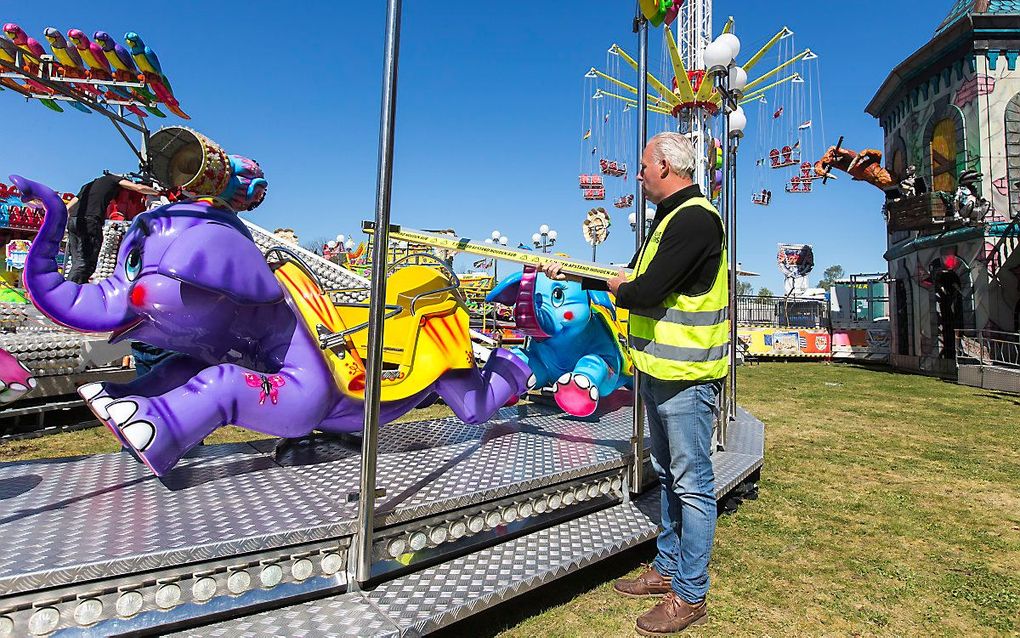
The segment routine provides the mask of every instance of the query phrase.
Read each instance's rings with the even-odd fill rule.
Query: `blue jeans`
[[[135,342],[131,342],[132,355],[134,359],[137,378],[143,376],[164,361],[178,353],[172,351],[159,349],[144,343]]]
[[[663,529],[657,540],[658,553],[653,565],[659,573],[672,578],[672,589],[684,601],[695,604],[705,599],[709,588],[708,569],[717,516],[713,468],[710,456],[711,440],[722,382],[696,383],[681,381],[665,381],[643,374],[640,385],[641,395],[646,403],[648,427],[651,443],[651,461],[661,483],[661,521]]]

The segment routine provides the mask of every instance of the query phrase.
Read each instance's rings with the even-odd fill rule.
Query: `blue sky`
[[[417,228],[454,227],[461,235],[482,238],[498,228],[515,243],[528,240],[543,221],[560,231],[560,249],[579,258],[591,257],[579,228],[588,208],[577,188],[583,105],[583,74],[590,66],[604,66],[606,48],[615,42],[635,54],[637,38],[630,32],[632,2],[489,3],[405,1],[398,101],[393,222]],[[290,226],[306,239],[359,232],[360,222],[373,216],[385,2],[298,2],[285,12],[271,1],[142,3],[72,2],[53,0],[45,4],[5,3],[0,21],[15,21],[38,39],[46,26],[108,31],[116,37],[135,29],[157,53],[193,126],[232,151],[258,159],[270,183],[268,199],[250,218],[267,227]],[[863,109],[893,66],[926,42],[949,8],[950,0],[903,0],[884,5],[881,17],[863,3],[718,0],[715,5],[716,29],[732,14],[747,55],[785,24],[796,32],[796,44],[819,53],[828,144],[843,134],[848,148],[882,147],[881,128]],[[774,263],[777,242],[813,243],[818,271],[837,262],[849,272],[882,271],[885,245],[880,192],[867,185],[840,180],[809,196],[786,196],[777,180],[772,207],[752,206],[749,195],[756,184],[752,151],[741,159],[739,250],[743,267],[763,274],[751,283],[780,291],[783,281]],[[3,143],[0,174],[19,173],[69,191],[102,171],[135,169],[131,153],[105,119],[73,112],[57,115],[5,91],[0,97]],[[600,250],[600,261],[626,261],[634,243],[624,214],[607,206],[615,216],[610,238]],[[746,149],[757,145],[756,116],[751,109]],[[654,70],[661,56],[661,43],[653,36],[650,55]]]

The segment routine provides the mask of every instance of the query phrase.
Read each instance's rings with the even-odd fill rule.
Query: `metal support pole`
[[[647,140],[647,83],[648,61],[648,22],[638,10],[635,26],[638,36],[638,101],[637,124],[637,158],[639,167]],[[640,393],[641,375],[635,368],[633,380],[634,401],[633,406],[633,434],[632,443],[633,459],[631,488],[634,493],[640,493],[643,487],[644,427],[644,408]],[[639,253],[645,241],[645,209],[646,203],[640,181],[635,180],[636,190],[635,198],[636,208],[636,249]]]
[[[723,171],[722,190],[720,197],[722,208],[721,214],[727,238],[731,238],[732,226],[730,215],[731,203],[730,199],[731,191],[730,177],[732,160],[730,152],[730,119],[729,76],[728,69],[717,74],[717,81],[722,98],[723,130],[722,147],[723,153]],[[731,342],[730,347],[731,354],[728,381],[724,386],[721,401],[720,417],[718,421],[718,445],[724,449],[728,421],[730,398],[733,392],[732,381],[733,354],[735,345]],[[735,291],[735,269],[729,268],[729,307],[731,326],[734,322],[733,307]]]
[[[375,505],[378,426],[382,367],[383,333],[386,287],[386,269],[391,196],[401,6],[403,0],[388,0],[384,57],[384,71],[381,110],[374,239],[372,255],[372,281],[368,335],[368,353],[360,489],[358,497],[358,531],[355,581],[357,586],[363,586],[370,578],[371,574]]]
[[[497,345],[501,342],[497,337],[497,322],[498,318],[497,305],[494,300],[492,303],[492,338],[497,341]],[[499,284],[498,271],[498,260],[494,256],[493,261],[493,280],[494,288]]]
[[[730,382],[729,421],[736,420],[737,404],[737,327],[736,288],[738,267],[737,248],[737,180],[738,150],[741,133],[735,133],[728,145],[732,154],[730,165],[730,175],[728,180],[730,218],[729,227],[731,287],[729,301],[730,331]],[[726,429],[724,426],[722,443],[725,447],[725,437]]]

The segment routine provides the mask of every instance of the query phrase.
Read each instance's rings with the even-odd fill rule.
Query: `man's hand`
[[[562,268],[562,264],[558,262],[541,262],[538,267],[540,272],[541,272],[551,279],[558,280],[581,281],[580,277],[566,274],[561,272]]]
[[[620,285],[628,281],[628,275],[624,270],[620,270],[617,275],[617,276],[611,279],[607,282],[607,286],[613,295],[617,296]]]

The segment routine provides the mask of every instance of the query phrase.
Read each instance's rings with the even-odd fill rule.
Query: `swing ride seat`
[[[387,307],[400,307],[398,312],[384,320],[383,369],[381,388],[381,401],[393,401],[408,398],[426,389],[448,370],[472,368],[475,364],[469,333],[467,310],[449,287],[449,282],[440,271],[426,266],[407,266],[388,276],[386,301]],[[276,275],[298,314],[314,339],[318,340],[321,332],[339,333],[354,327],[361,327],[347,335],[339,353],[331,349],[323,349],[323,355],[339,389],[346,396],[363,400],[365,389],[365,356],[367,351],[369,304],[336,305],[300,267],[288,261],[276,270]]]
[[[605,200],[605,189],[588,189],[583,192],[584,200]]]

